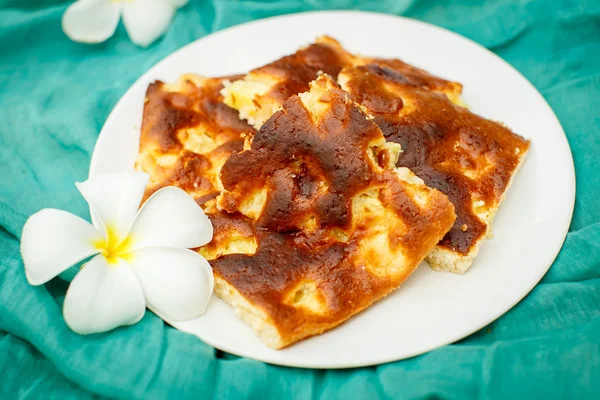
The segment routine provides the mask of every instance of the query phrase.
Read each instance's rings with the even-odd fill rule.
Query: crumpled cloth
[[[600,143],[600,0],[440,1],[283,0],[279,1],[195,0],[178,12],[167,35],[146,50],[133,46],[121,25],[113,38],[98,46],[73,43],[61,32],[60,19],[69,1],[0,0],[0,398],[85,399],[95,397],[151,399],[246,398],[250,399],[457,398],[513,399],[522,398],[600,398]],[[108,113],[137,77],[165,56],[187,43],[228,26],[273,15],[326,8],[371,10],[407,16],[449,28],[484,45],[512,64],[538,88],[553,108],[564,127],[573,152],[577,175],[577,198],[574,216],[564,247],[546,276],[523,301],[494,323],[459,342],[404,361],[354,370],[307,370],[279,367],[222,353],[190,335],[172,329],[149,311],[138,325],[84,338],[70,331],[62,319],[61,305],[68,284],[59,278],[40,288],[27,285],[19,252],[19,236],[26,217],[45,206],[65,209],[87,218],[86,204],[72,183],[86,179],[93,146]],[[557,186],[555,196],[564,195]]]

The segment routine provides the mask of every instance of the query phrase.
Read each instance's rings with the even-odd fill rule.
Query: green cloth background
[[[0,0],[0,398],[84,399],[95,397],[159,399],[298,398],[432,398],[600,398],[600,155],[600,0],[434,1],[284,0],[280,1],[194,0],[177,14],[167,35],[146,50],[131,45],[122,26],[106,44],[86,45],[70,42],[61,31],[60,18],[70,1]],[[19,252],[19,235],[26,217],[41,208],[52,207],[68,210],[87,218],[86,204],[72,183],[86,179],[92,148],[108,113],[137,77],[165,56],[189,42],[229,26],[268,16],[326,8],[371,10],[407,16],[445,27],[479,42],[508,61],[534,83],[555,110],[567,134],[573,152],[577,174],[577,197],[574,217],[563,250],[541,283],[516,307],[488,327],[466,339],[411,359],[370,368],[325,371],[284,368],[223,354],[190,335],[175,331],[149,312],[138,325],[84,338],[69,331],[61,316],[61,303],[68,284],[59,278],[40,288],[27,285]],[[562,188],[556,188],[556,196],[562,195]]]

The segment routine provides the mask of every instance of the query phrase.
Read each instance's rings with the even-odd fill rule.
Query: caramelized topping
[[[280,83],[274,86],[268,94],[282,103],[293,95],[301,93],[309,90],[309,83],[317,78],[318,74],[323,73],[336,77],[343,67],[352,65],[351,60],[352,56],[344,51],[336,41],[324,36],[320,42],[312,44],[305,48],[300,50],[293,54],[286,56],[253,71],[253,73],[260,74],[267,74],[280,79]]]
[[[257,243],[255,253],[223,255],[210,260],[216,275],[228,282],[275,321],[282,336],[294,338],[300,326],[304,336],[321,332],[363,309],[401,284],[445,234],[454,221],[453,207],[444,195],[425,186],[408,170],[396,170],[397,145],[386,143],[381,131],[368,115],[325,74],[312,83],[310,92],[289,98],[283,105],[283,109],[272,116],[253,137],[247,150],[231,155],[220,171],[224,190],[217,203],[226,213],[211,216],[217,232],[227,232],[231,223],[224,220],[234,215],[249,224],[243,229],[254,232]]]
[[[379,61],[375,64],[370,64],[345,70],[340,75],[343,86],[355,99],[367,107],[375,116],[375,121],[383,132],[387,140],[400,144],[403,151],[397,162],[398,167],[407,167],[426,182],[428,186],[438,189],[447,195],[455,207],[457,215],[456,223],[439,244],[464,254],[469,253],[472,245],[486,233],[488,221],[476,214],[474,203],[481,202],[488,208],[497,206],[520,159],[514,149],[519,148],[523,155],[530,143],[503,126],[475,115],[465,108],[455,105],[443,94],[433,91],[445,89],[445,81],[421,73],[415,74],[413,67],[407,68],[405,63]],[[410,110],[403,110],[398,98],[410,103]]]
[[[293,96],[284,103],[284,110],[277,113],[266,122],[252,141],[251,150],[232,155],[221,170],[221,179],[226,190],[240,194],[251,193],[264,186],[268,187],[268,196],[258,224],[276,231],[298,230],[308,215],[314,215],[319,226],[332,225],[347,227],[350,221],[349,203],[352,197],[369,185],[374,178],[373,167],[366,155],[370,142],[382,139],[380,130],[363,112],[344,99],[345,95],[338,87],[333,89],[319,100],[328,106],[328,111],[316,124],[298,96]],[[227,205],[228,212],[237,206],[239,200]]]
[[[232,152],[242,151],[243,145],[242,133],[254,131],[251,127],[239,119],[236,111],[223,104],[220,92],[223,80],[240,78],[236,76],[225,78],[210,78],[206,79],[195,76],[183,76],[177,84],[169,85],[159,82],[153,82],[147,89],[140,143],[140,155],[137,161],[137,168],[148,172],[151,177],[151,183],[145,195],[145,199],[161,187],[175,185],[192,194],[200,205],[215,199],[220,192],[218,177],[220,167]]]

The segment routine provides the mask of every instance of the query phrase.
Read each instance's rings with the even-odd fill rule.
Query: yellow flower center
[[[111,226],[107,226],[107,239],[103,239],[94,243],[94,245],[104,256],[109,264],[116,264],[119,258],[130,261],[132,255],[131,250],[133,241],[131,235],[128,235],[124,240],[120,240],[115,229]]]

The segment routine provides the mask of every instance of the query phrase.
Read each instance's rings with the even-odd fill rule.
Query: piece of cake
[[[330,62],[329,71],[348,92],[370,112],[388,140],[400,144],[402,149],[397,166],[408,167],[427,184],[444,192],[456,206],[457,218],[454,226],[429,256],[428,260],[433,269],[463,273],[470,267],[483,241],[489,233],[494,216],[512,180],[524,159],[530,143],[500,124],[476,115],[467,110],[460,99],[463,85],[434,76],[399,60],[362,57],[350,54],[331,38],[321,36],[315,44],[251,72],[242,79],[226,85],[222,92],[226,103],[240,111],[240,117],[246,118],[258,129],[271,112],[280,108],[284,100],[275,88],[284,88],[285,94],[290,94],[296,88],[308,83],[310,76],[304,73],[296,73],[285,60],[299,60],[310,52],[313,65],[319,65],[323,71]],[[310,49],[328,47],[336,57],[328,56],[318,60],[320,53]],[[255,92],[252,82],[261,82],[261,92]],[[243,104],[252,104],[250,109]],[[240,98],[245,101],[231,101]]]
[[[135,169],[149,173],[150,180],[144,196],[144,201],[157,190],[165,186],[177,186],[189,193],[204,210],[214,226],[214,239],[200,250],[209,260],[225,254],[236,253],[254,253],[256,242],[252,228],[247,226],[244,219],[219,211],[216,206],[216,197],[221,193],[222,187],[219,177],[220,169],[231,153],[242,151],[245,134],[254,134],[254,129],[239,119],[237,112],[223,104],[220,91],[223,87],[223,81],[240,77],[210,78],[189,74],[183,76],[173,84],[154,82],[147,89],[142,122],[139,153]]]
[[[136,163],[136,169],[147,172],[151,176],[145,198],[164,186],[178,186],[191,194],[200,205],[213,201],[222,189],[219,177],[220,168],[232,152],[243,150],[243,133],[253,132],[253,128],[239,119],[236,111],[223,104],[220,92],[224,80],[233,78],[205,78],[188,73],[172,84],[154,82],[147,89],[142,122],[139,153]]]
[[[408,169],[395,167],[400,149],[397,144],[387,142],[372,117],[326,75],[321,75],[310,87],[310,91],[290,97],[275,114],[268,119],[257,133],[246,138],[244,151],[232,154],[222,167],[221,178],[224,190],[217,200],[217,206],[224,212],[214,220],[216,231],[225,225],[256,239],[256,248],[244,254],[222,254],[211,260],[215,277],[215,292],[249,325],[268,346],[278,349],[335,327],[400,286],[452,226],[455,218],[454,208],[445,195],[428,187]],[[213,249],[204,253],[210,258]]]
[[[409,168],[429,186],[445,193],[455,206],[457,218],[453,227],[427,258],[430,265],[435,269],[459,273],[463,273],[469,268],[478,252],[481,244],[490,232],[492,222],[510,184],[524,159],[529,147],[529,142],[499,123],[485,119],[450,101],[447,95],[452,90],[444,82],[425,73],[409,74],[404,63],[375,61],[368,64],[344,69],[338,76],[338,83],[375,116],[374,120],[383,132],[387,140],[401,145],[402,151],[396,166]]]

